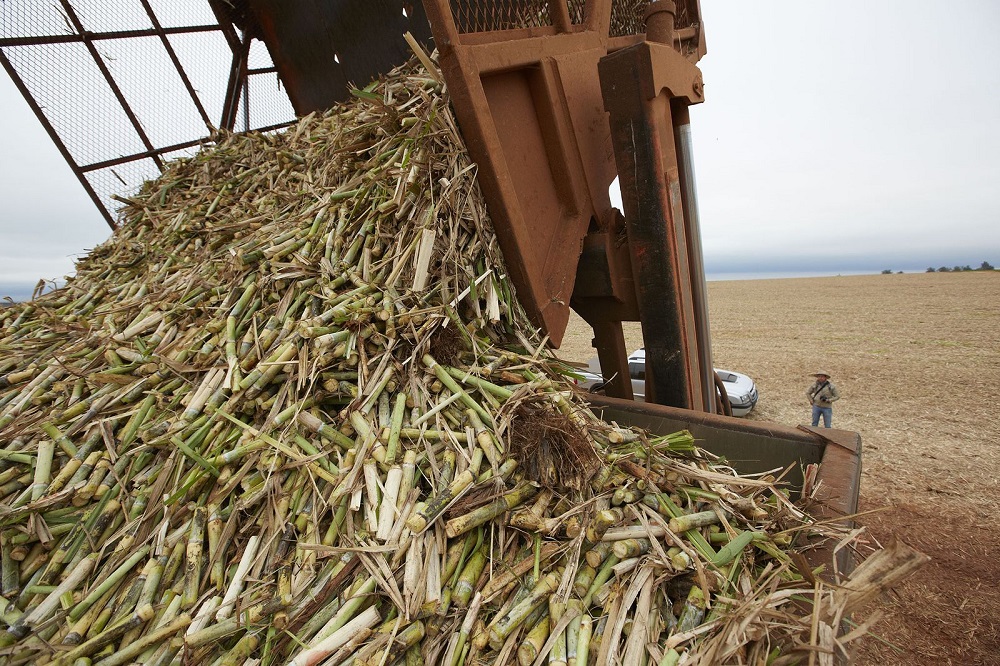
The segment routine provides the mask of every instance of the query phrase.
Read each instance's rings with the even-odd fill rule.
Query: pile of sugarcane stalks
[[[354,94],[356,100],[277,134],[219,135],[215,147],[176,163],[126,202],[122,226],[81,262],[65,288],[0,312],[0,660],[8,664],[447,664],[764,663],[788,663],[834,654],[840,618],[886,574],[846,595],[795,565],[795,543],[807,536],[838,531],[810,519],[771,478],[743,478],[695,447],[687,433],[655,437],[602,423],[590,413],[531,328],[510,291],[477,185],[436,70],[412,65]]]

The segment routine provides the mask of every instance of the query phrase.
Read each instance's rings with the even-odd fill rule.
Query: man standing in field
[[[806,393],[812,407],[812,427],[818,427],[820,416],[822,416],[825,428],[830,428],[832,419],[832,403],[840,398],[839,392],[835,385],[831,382],[829,373],[819,372],[812,375],[816,380],[809,388]]]

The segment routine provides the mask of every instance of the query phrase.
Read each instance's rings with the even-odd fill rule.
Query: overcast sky
[[[1000,263],[1000,38],[1000,2],[989,0],[865,2],[701,0],[709,54],[702,60],[707,102],[692,110],[696,171],[707,272],[729,272],[922,270],[928,266]],[[108,237],[108,227],[8,78],[0,73],[0,287],[69,274],[73,259]]]

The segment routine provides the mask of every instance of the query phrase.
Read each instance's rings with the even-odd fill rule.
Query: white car
[[[714,369],[724,384],[734,416],[745,416],[752,411],[759,397],[754,381],[744,374],[718,368]],[[629,372],[635,401],[644,401],[645,391],[645,353],[643,348],[632,353],[628,359]],[[594,358],[589,361],[587,370],[580,373],[584,378],[577,384],[592,392],[600,392],[605,384],[598,359]]]

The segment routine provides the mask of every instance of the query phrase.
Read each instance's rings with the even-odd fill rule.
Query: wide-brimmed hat
[[[815,372],[810,375],[811,376],[816,377],[821,376],[832,377],[832,376],[829,372],[823,371],[818,371],[820,372]]]

